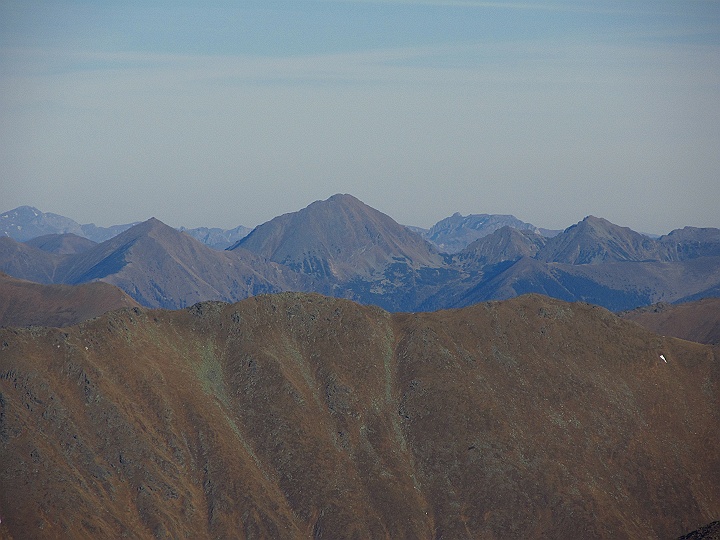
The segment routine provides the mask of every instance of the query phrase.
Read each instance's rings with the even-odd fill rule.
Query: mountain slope
[[[720,298],[706,298],[698,301],[674,305],[665,303],[651,305],[620,314],[624,319],[633,321],[661,335],[667,335],[701,343],[714,344],[720,344]]]
[[[437,293],[424,301],[419,309],[428,310],[467,306],[477,302],[499,299],[508,299],[522,294],[537,293],[568,301],[582,301],[602,306],[613,311],[622,311],[659,302],[679,302],[694,296],[712,296],[715,291],[720,291],[720,257],[705,257],[686,261],[664,262],[613,262],[577,265],[542,262],[530,257],[524,257],[519,260],[483,267],[477,280],[466,279],[448,284]]]
[[[712,521],[720,512],[720,364],[711,347],[657,336],[600,308],[531,296],[436,313],[392,315],[377,309],[318,295],[287,294],[255,297],[237,304],[203,303],[181,311],[123,310],[68,329],[0,330],[0,535],[9,538],[99,537],[244,538],[674,538]]]
[[[547,241],[544,237],[530,230],[520,230],[509,226],[505,226],[473,242],[460,252],[456,258],[466,264],[469,260],[478,265],[497,264],[507,261],[515,261],[523,257],[534,257]]]
[[[291,289],[306,290],[310,287],[310,280],[286,268],[268,262],[244,250],[228,252],[214,250],[153,218],[73,258],[70,264],[64,265],[63,282],[76,284],[98,279],[118,286],[143,305],[153,307],[179,308],[204,300],[219,300],[234,301],[257,294]]]
[[[702,257],[715,257],[720,256],[720,229],[714,228],[707,228],[685,227],[686,228],[674,230],[658,239],[658,243],[661,244],[663,252],[663,260],[687,260]]]
[[[580,222],[567,229],[562,233],[548,240],[543,249],[537,254],[537,258],[542,261],[577,265],[582,264],[595,264],[614,261],[631,261],[660,260],[657,242],[648,237],[624,227],[617,226],[604,219],[589,216]]]
[[[241,247],[301,272],[321,278],[342,282],[357,276],[366,278],[381,272],[386,265],[396,262],[404,262],[415,268],[420,266],[433,267],[443,265],[442,257],[422,238],[396,222],[386,215],[366,205],[350,195],[336,195],[325,201],[318,201],[297,212],[283,215],[255,228],[248,236],[238,242],[231,250]]]
[[[97,243],[73,233],[65,233],[63,234],[52,234],[36,237],[26,241],[24,243],[50,253],[64,255],[81,253],[97,245]]]
[[[98,316],[108,311],[130,307],[139,307],[139,304],[118,288],[105,283],[92,283],[74,286],[68,285],[45,285],[13,278],[0,272],[0,326],[66,326],[76,324],[84,320]]]
[[[47,252],[27,244],[19,242],[7,237],[0,237],[0,271],[21,279],[48,284],[61,280],[60,276],[62,272],[61,268],[65,261],[73,257],[69,255],[59,255]]]

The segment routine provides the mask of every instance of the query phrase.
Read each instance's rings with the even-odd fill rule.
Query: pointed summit
[[[334,280],[343,281],[357,275],[368,276],[378,269],[394,261],[402,261],[414,266],[436,266],[442,263],[442,258],[431,245],[416,234],[384,214],[366,205],[351,195],[337,194],[324,201],[317,201],[300,211],[283,215],[259,226],[230,249],[243,248],[304,273]]]
[[[307,288],[306,276],[299,276],[290,270],[280,268],[247,251],[226,252],[213,250],[192,237],[169,226],[154,217],[73,258],[71,267],[64,276],[64,282],[73,283],[100,280],[117,285],[144,306],[177,309],[205,299],[235,301],[255,294],[277,292],[288,289],[303,290]]]
[[[537,259],[542,261],[564,263],[576,265],[581,264],[594,264],[606,262],[631,261],[658,260],[658,243],[652,239],[628,228],[616,225],[605,219],[590,215],[575,225],[571,226],[562,233],[548,241],[544,248],[537,254]]]
[[[489,235],[506,226],[519,230],[528,230],[540,235],[540,230],[533,225],[524,222],[511,215],[485,214],[471,214],[463,217],[458,211],[452,215],[434,224],[423,236],[439,248],[444,253],[456,253],[461,251],[474,241]]]
[[[524,257],[533,257],[546,242],[544,237],[530,230],[521,230],[508,226],[504,226],[496,231],[473,242],[458,255],[465,260],[473,260],[483,264],[495,264],[506,261],[514,261]]]

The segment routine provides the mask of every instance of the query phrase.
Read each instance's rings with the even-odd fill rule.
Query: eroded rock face
[[[720,540],[720,521],[715,521],[688,534],[682,536],[677,540]]]
[[[193,538],[674,538],[711,520],[720,510],[720,364],[709,346],[657,336],[598,307],[531,296],[437,313],[394,314],[321,295],[286,294],[255,297],[236,304],[208,303],[183,311],[127,309],[66,329],[0,329],[0,535],[11,538],[100,537]]]

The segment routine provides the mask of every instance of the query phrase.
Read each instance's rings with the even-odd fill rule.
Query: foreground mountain
[[[159,538],[676,538],[720,516],[720,359],[711,347],[659,336],[596,307],[533,296],[436,313],[392,315],[378,309],[316,295],[285,294],[254,297],[238,304],[204,303],[182,311],[122,310],[67,329],[0,330],[0,535],[9,538]]]
[[[13,278],[0,272],[0,326],[53,326],[58,327],[76,324],[87,319],[99,316],[109,311],[130,307],[140,307],[137,303],[120,289],[106,283],[97,282],[74,286],[68,285],[45,285]]]
[[[663,303],[640,308],[619,314],[625,319],[636,322],[656,333],[708,344],[720,344],[720,298],[706,298],[698,301],[674,305]]]

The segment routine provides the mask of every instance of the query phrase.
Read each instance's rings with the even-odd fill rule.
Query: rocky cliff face
[[[251,298],[237,304],[203,303],[181,311],[126,309],[65,329],[0,329],[0,535],[7,538],[105,537],[238,538],[675,538],[714,520],[720,512],[720,362],[712,347],[659,336],[595,306],[566,303],[534,295],[435,313],[393,315],[376,308],[321,296],[285,293]]]

